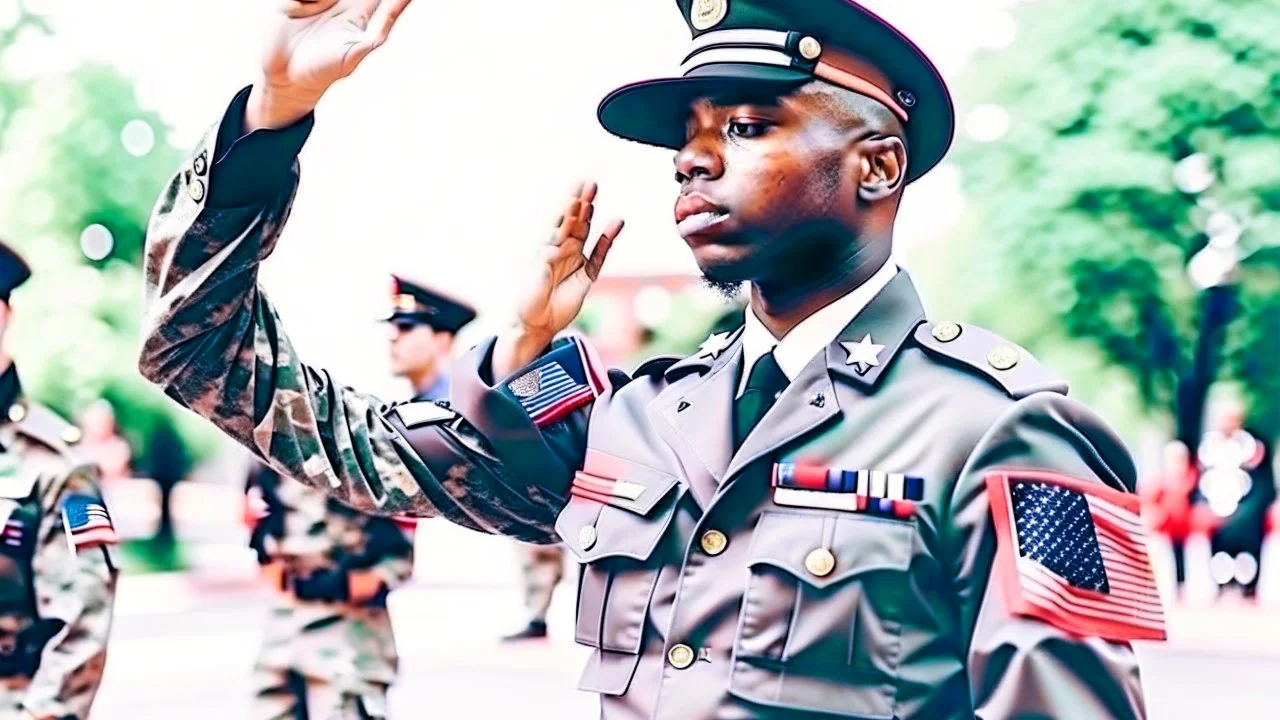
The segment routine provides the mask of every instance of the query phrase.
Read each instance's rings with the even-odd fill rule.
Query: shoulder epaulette
[[[25,412],[20,420],[15,423],[18,432],[46,446],[62,455],[74,455],[73,446],[81,440],[81,430],[44,406],[31,403],[25,406]]]
[[[648,359],[641,363],[631,374],[632,379],[648,375],[662,375],[673,365],[677,362],[682,359],[679,355],[660,355]]]
[[[950,322],[920,324],[914,334],[915,341],[931,355],[964,367],[994,382],[1015,400],[1040,392],[1068,393],[1068,383],[1036,360],[1024,349],[1003,339],[991,332],[973,325]]]

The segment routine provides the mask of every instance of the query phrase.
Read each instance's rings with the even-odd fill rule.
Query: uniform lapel
[[[731,478],[753,461],[814,430],[839,413],[839,407],[831,378],[827,370],[826,357],[819,353],[787,387],[778,399],[744,441],[738,452],[733,455],[725,476]]]
[[[818,354],[791,383],[733,456],[724,477],[731,480],[754,461],[767,456],[817,430],[841,412],[833,383],[850,379],[866,393],[872,392],[876,383],[891,364],[894,357],[924,317],[922,304],[906,271],[900,271],[845,328],[823,353]],[[876,362],[850,363],[851,348],[860,344],[864,346],[852,358],[871,358]],[[877,353],[869,349],[877,345],[883,346]],[[843,408],[847,413],[857,408]]]
[[[695,500],[704,508],[708,505],[725,473],[732,454],[732,410],[742,352],[740,331],[729,345],[714,357],[690,357],[667,369],[667,378],[674,378],[684,373],[703,371],[700,377],[683,382],[676,380],[651,402],[647,410],[653,425],[680,460]]]

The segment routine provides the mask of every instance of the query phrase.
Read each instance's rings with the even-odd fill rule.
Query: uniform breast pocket
[[[558,518],[556,530],[580,563],[575,641],[595,649],[582,676],[578,689],[610,695],[625,694],[639,661],[652,596],[662,564],[655,554],[673,517],[681,491],[675,477],[643,466],[628,467],[626,476],[646,487],[639,499],[615,506],[575,496]]]
[[[754,531],[749,554],[749,575],[737,633],[729,691],[737,697],[754,703],[793,710],[821,712],[856,718],[893,718],[900,648],[901,612],[914,540],[914,526],[911,522],[848,514],[809,514],[765,512]]]

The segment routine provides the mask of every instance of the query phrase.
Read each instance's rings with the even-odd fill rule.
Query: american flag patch
[[[584,341],[576,337],[545,356],[530,369],[508,383],[506,387],[537,426],[542,427],[559,421],[577,409],[591,402],[604,391],[605,386],[592,350]]]
[[[985,477],[997,535],[999,571],[1010,609],[1022,615],[1038,618],[1077,636],[1094,636],[1111,640],[1166,639],[1164,614],[1151,566],[1137,497],[1096,483],[1046,471],[1022,470],[994,472]]]
[[[10,517],[5,523],[3,534],[3,538],[4,544],[11,546],[21,546],[24,536],[25,526],[21,519]]]
[[[101,501],[96,498],[85,495],[71,495],[63,502],[62,517],[69,544],[73,552],[82,549],[117,543],[118,539],[107,510]]]

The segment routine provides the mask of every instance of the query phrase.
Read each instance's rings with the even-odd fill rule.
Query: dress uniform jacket
[[[270,254],[287,217],[299,176],[297,164],[262,150],[272,143],[302,145],[296,129],[239,138],[225,129],[208,137],[168,185],[152,219],[147,248],[147,333],[139,363],[145,376],[285,472],[367,512],[440,516],[475,529],[541,543],[563,540],[582,564],[575,639],[594,649],[580,686],[600,695],[605,718],[1009,718],[1144,718],[1137,662],[1129,642],[1075,636],[1048,622],[1012,613],[993,578],[997,544],[985,480],[996,469],[1021,468],[1067,474],[1088,485],[1129,492],[1135,481],[1133,463],[1115,435],[1033,360],[979,328],[930,324],[908,274],[900,272],[788,386],[735,453],[729,430],[742,350],[738,338],[693,357],[647,363],[631,375],[611,370],[586,403],[552,422],[537,421],[526,403],[530,373],[491,378],[489,339],[456,364],[450,402],[391,405],[342,385],[326,371],[302,363],[256,280],[258,265]],[[882,517],[830,508],[782,506],[770,494],[768,466],[787,461],[923,477],[923,494],[910,517]],[[253,147],[258,175],[277,184],[219,189]],[[874,367],[850,364],[847,347],[869,335],[883,348]],[[626,487],[608,498],[573,491],[585,471]],[[240,96],[223,125],[238,124]]]
[[[0,544],[0,594],[4,599],[3,623],[5,634],[17,630],[16,647],[7,637],[4,643],[5,654],[35,654],[27,668],[18,668],[5,656],[6,677],[0,677],[0,717],[17,717],[24,711],[36,718],[87,719],[104,670],[117,573],[110,555],[115,536],[101,499],[97,469],[72,450],[80,432],[48,409],[23,398],[13,367],[0,380],[0,512],[3,516],[4,542]],[[88,517],[99,518],[87,526],[78,521]]]

